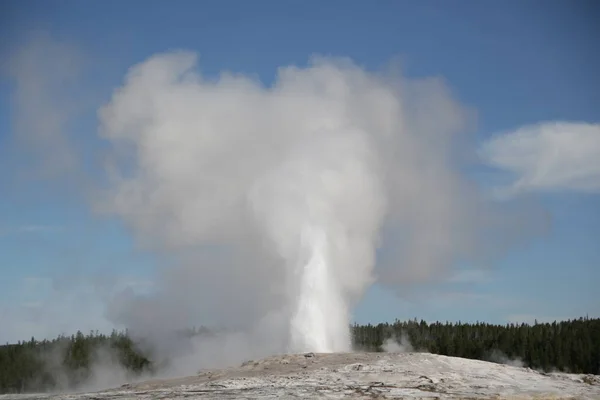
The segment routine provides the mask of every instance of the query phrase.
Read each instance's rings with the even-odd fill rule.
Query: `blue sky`
[[[458,2],[263,1],[259,2],[227,1],[32,1],[27,2],[7,1],[2,6],[0,36],[5,38],[0,53],[6,60],[35,34],[43,32],[54,40],[75,47],[81,56],[87,95],[82,102],[83,113],[67,128],[89,155],[102,146],[95,133],[98,126],[94,106],[108,101],[114,88],[121,84],[128,68],[156,53],[179,48],[198,52],[203,73],[212,77],[225,70],[255,75],[269,86],[280,66],[305,65],[312,54],[348,57],[367,70],[377,70],[398,59],[408,77],[442,76],[460,102],[477,110],[476,143],[525,126],[556,121],[600,124],[600,54],[596,48],[600,32],[596,24],[600,9],[594,1]],[[14,80],[3,74],[0,89],[0,340],[15,340],[17,336],[45,335],[64,330],[111,327],[106,321],[98,322],[103,309],[89,291],[89,277],[102,277],[142,286],[152,279],[161,260],[137,248],[131,233],[116,219],[103,219],[92,213],[84,197],[73,190],[70,183],[41,180],[27,174],[32,159],[14,149]],[[428,285],[417,298],[403,299],[376,284],[356,308],[355,321],[370,322],[417,317],[429,320],[481,320],[496,322],[565,319],[586,315],[600,317],[600,245],[600,196],[597,172],[590,175],[586,191],[563,181],[540,184],[522,195],[551,216],[550,229],[540,236],[503,254],[476,272],[468,270],[448,281]],[[480,166],[468,172],[483,188],[496,185],[498,176],[491,168]],[[78,302],[78,312],[90,318],[75,321],[60,307]],[[77,93],[82,87],[75,85],[69,89]],[[39,316],[42,303],[47,317]],[[570,160],[582,159],[576,153]]]

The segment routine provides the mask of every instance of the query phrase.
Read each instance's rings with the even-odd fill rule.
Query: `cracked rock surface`
[[[68,399],[72,400],[137,399],[292,399],[296,398],[325,399],[355,398],[372,399],[589,399],[600,400],[600,376],[557,373],[546,374],[528,369],[473,360],[422,353],[345,353],[323,354],[308,353],[304,354],[273,356],[262,360],[244,362],[241,366],[219,370],[201,371],[195,376],[165,380],[152,380],[95,393],[85,393],[54,395],[38,395],[0,396],[0,399]]]

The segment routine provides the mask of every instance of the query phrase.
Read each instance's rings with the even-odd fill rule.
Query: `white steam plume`
[[[381,348],[386,352],[393,353],[402,353],[413,352],[414,349],[407,334],[402,331],[399,337],[391,337],[385,340]]]
[[[281,71],[280,80],[274,88],[266,90],[245,78],[226,76],[216,83],[205,82],[190,70],[196,59],[190,54],[176,53],[155,58],[133,69],[124,88],[119,91],[101,114],[105,136],[113,141],[124,140],[133,146],[139,169],[131,171],[133,178],[117,181],[113,209],[145,234],[155,235],[171,246],[200,244],[204,241],[230,239],[237,235],[236,228],[265,236],[264,248],[280,260],[283,281],[273,283],[283,287],[290,320],[289,346],[291,351],[348,351],[351,347],[348,329],[349,309],[372,279],[377,234],[382,220],[386,197],[382,183],[383,176],[369,124],[374,124],[375,134],[385,134],[387,120],[378,121],[378,103],[357,102],[365,118],[364,125],[352,119],[353,98],[381,89],[376,80],[351,65],[342,66],[319,63],[305,71],[290,69]]]
[[[501,221],[472,186],[461,176],[459,156],[454,152],[457,134],[464,131],[469,113],[453,101],[441,80],[405,81],[392,76],[369,73],[346,60],[315,58],[307,68],[281,67],[274,85],[267,87],[244,76],[222,74],[218,79],[206,80],[195,70],[196,55],[182,51],[154,56],[129,70],[126,80],[100,112],[101,134],[114,148],[109,164],[110,191],[99,203],[105,212],[118,215],[131,227],[141,244],[168,256],[172,265],[161,270],[157,294],[142,297],[123,294],[108,308],[110,319],[146,334],[168,328],[196,324],[233,325],[250,328],[270,351],[350,351],[349,322],[351,308],[374,279],[376,250],[382,243],[389,248],[379,273],[390,286],[442,277],[447,267],[478,253],[481,230]],[[396,236],[380,239],[384,225]]]

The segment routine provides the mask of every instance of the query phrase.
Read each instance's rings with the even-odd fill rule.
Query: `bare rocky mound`
[[[546,374],[528,369],[473,360],[422,353],[407,353],[401,354],[383,353],[309,354],[273,356],[259,361],[248,361],[237,367],[220,370],[202,371],[196,376],[167,380],[153,380],[103,392],[52,396],[46,398],[63,399],[245,399],[331,398],[448,399],[600,399],[600,377],[593,375],[579,375],[558,373]]]

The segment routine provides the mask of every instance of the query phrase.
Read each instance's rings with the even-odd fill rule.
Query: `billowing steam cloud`
[[[392,283],[394,279],[415,280],[430,278],[471,248],[476,228],[467,212],[478,212],[477,197],[457,173],[450,139],[464,128],[467,113],[452,101],[440,81],[403,82],[388,76],[369,73],[346,60],[314,59],[307,68],[280,68],[275,84],[267,88],[247,77],[224,74],[216,80],[206,80],[195,70],[196,56],[183,51],[155,56],[131,69],[124,84],[100,112],[101,134],[113,144],[115,150],[110,168],[112,189],[103,206],[126,221],[145,245],[175,256],[174,266],[163,271],[163,286],[152,298],[120,297],[112,310],[111,318],[132,325],[148,324],[152,317],[172,327],[193,321],[246,324],[266,318],[276,323],[284,334],[284,344],[289,351],[350,351],[348,326],[351,308],[374,279],[374,264],[385,218],[403,229],[393,246],[403,252],[402,263],[382,270]],[[143,325],[145,332],[156,329]]]
[[[273,84],[267,86],[249,77],[225,73],[215,79],[201,76],[195,54],[184,52],[161,53],[131,68],[123,84],[99,111],[101,138],[107,142],[108,156],[102,168],[108,179],[88,160],[89,149],[78,148],[64,131],[69,114],[58,108],[56,98],[68,97],[44,70],[53,59],[61,72],[66,57],[62,51],[40,63],[32,56],[52,47],[45,44],[31,47],[15,60],[19,135],[41,147],[43,156],[53,144],[68,152],[68,164],[56,167],[61,172],[84,159],[93,173],[83,178],[85,193],[94,192],[95,210],[123,219],[141,246],[158,255],[160,264],[152,289],[144,294],[102,289],[109,321],[147,339],[156,357],[174,360],[172,374],[190,373],[203,366],[212,366],[281,351],[341,351],[350,349],[348,325],[353,307],[368,286],[376,280],[402,294],[421,283],[450,276],[453,265],[493,254],[539,226],[516,200],[501,204],[488,201],[466,178],[463,167],[476,153],[464,132],[469,128],[471,112],[455,102],[440,79],[406,80],[394,73],[371,73],[345,59],[313,58],[307,67],[281,67]],[[228,327],[228,334],[180,344],[170,336],[172,330],[194,326]],[[32,121],[59,121],[41,133]],[[80,94],[88,87],[74,84]]]

